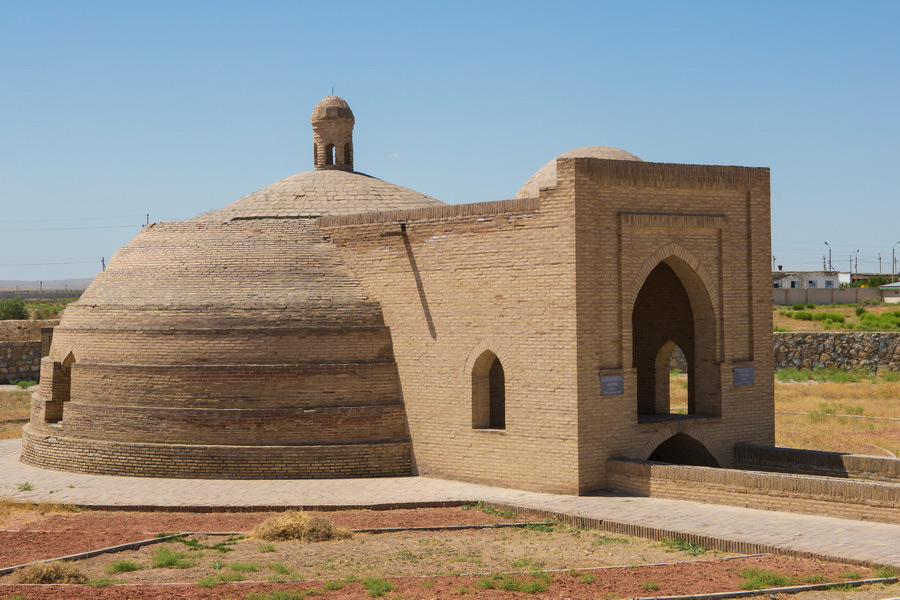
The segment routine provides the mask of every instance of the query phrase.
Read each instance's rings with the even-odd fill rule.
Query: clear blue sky
[[[900,143],[900,2],[523,2],[143,2],[0,2],[0,279],[50,279],[93,276],[105,258],[135,235],[148,212],[152,221],[184,219],[221,206],[285,176],[312,168],[309,117],[313,106],[333,88],[355,110],[356,169],[452,203],[507,199],[545,161],[570,148],[594,144],[621,147],[649,161],[771,166],[774,252],[786,269],[821,267],[826,240],[834,247],[834,266],[846,269],[850,254],[859,248],[859,270],[878,270],[878,251],[888,272],[892,245],[900,239]]]

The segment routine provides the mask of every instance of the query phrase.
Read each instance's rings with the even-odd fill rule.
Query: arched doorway
[[[676,433],[658,446],[647,460],[674,464],[698,466],[719,467],[718,462],[702,443],[685,433]]]
[[[720,415],[720,377],[717,359],[717,329],[715,312],[704,284],[686,262],[672,256],[655,266],[644,282],[635,300],[632,315],[632,361],[637,377],[637,411],[639,420],[652,420],[672,415],[670,380],[671,358],[676,348],[680,349],[686,362],[687,408],[674,412],[692,415]]]

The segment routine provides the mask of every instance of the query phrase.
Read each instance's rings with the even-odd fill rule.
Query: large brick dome
[[[220,209],[188,221],[150,224],[116,254],[78,301],[70,305],[54,334],[49,356],[42,360],[41,386],[33,401],[32,419],[24,434],[23,460],[36,465],[75,471],[173,477],[264,478],[398,475],[411,473],[410,449],[391,337],[377,302],[369,298],[318,225],[316,217],[444,205],[438,200],[357,172],[327,168],[293,175]]]

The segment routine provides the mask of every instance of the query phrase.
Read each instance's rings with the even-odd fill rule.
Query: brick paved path
[[[681,534],[758,544],[795,552],[807,552],[845,560],[874,562],[900,566],[900,526],[823,517],[654,498],[610,496],[579,497],[527,492],[421,477],[329,480],[202,480],[139,478],[85,475],[43,470],[18,462],[21,441],[16,439],[0,441],[0,497],[90,505],[143,506],[206,506],[229,507],[252,506],[333,506],[480,500],[603,520],[609,522],[654,528]],[[18,490],[17,486],[26,481],[34,487],[31,491]]]

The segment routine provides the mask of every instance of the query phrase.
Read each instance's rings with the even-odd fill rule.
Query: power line
[[[32,266],[56,265],[71,264],[78,264],[90,262],[95,262],[98,258],[92,257],[93,258],[79,259],[75,259],[67,261],[49,262],[21,263],[0,263],[0,267]]]
[[[57,222],[80,221],[100,220],[117,219],[140,217],[144,217],[146,213],[137,214],[114,216],[89,217],[58,219],[29,219],[25,220],[11,219],[0,219],[0,223],[9,222],[31,223],[48,222]]]
[[[119,228],[124,228],[143,227],[142,224],[132,224],[128,225],[99,226],[79,227],[42,228],[26,228],[4,229],[0,229],[0,232],[6,233],[25,232],[52,231],[88,230]]]

